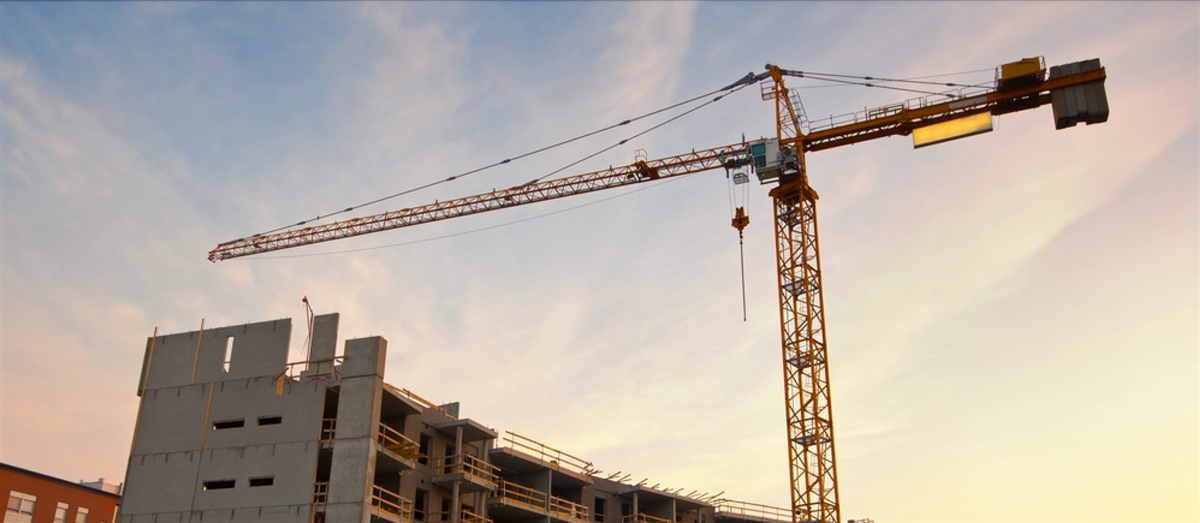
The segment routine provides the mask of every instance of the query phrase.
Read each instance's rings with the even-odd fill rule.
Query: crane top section
[[[761,81],[763,98],[777,101],[777,137],[712,148],[654,160],[641,160],[629,165],[560,178],[536,181],[512,188],[315,226],[256,235],[219,244],[207,257],[212,262],[280,250],[574,195],[721,168],[729,169],[752,168],[762,183],[783,183],[803,177],[804,154],[895,135],[935,134],[921,138],[929,143],[913,142],[918,147],[990,131],[992,116],[1053,104],[1056,128],[1061,129],[1083,122],[1089,124],[1107,121],[1108,109],[1104,88],[1105,71],[1097,59],[1050,67],[1048,76],[1042,58],[1033,58],[998,66],[994,86],[964,87],[899,103],[809,122],[796,95],[785,87],[783,77],[806,77],[810,74],[768,65],[766,73],[750,74],[724,89],[728,90]]]

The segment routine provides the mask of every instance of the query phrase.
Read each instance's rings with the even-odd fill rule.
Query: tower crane
[[[771,138],[716,147],[592,172],[532,182],[515,187],[320,225],[268,233],[221,243],[208,254],[213,262],[357,236],[570,196],[717,169],[752,169],[762,184],[769,185],[773,206],[790,480],[793,522],[840,523],[840,510],[836,466],[816,210],[817,192],[810,186],[805,158],[809,153],[891,136],[911,134],[916,148],[990,131],[994,116],[1052,105],[1056,129],[1107,121],[1108,107],[1103,83],[1107,74],[1097,58],[1047,68],[1040,56],[997,66],[995,82],[985,87],[966,88],[818,121],[809,121],[797,95],[785,86],[784,78],[816,75],[767,64],[765,72],[749,74],[728,88],[760,84],[762,99],[775,104],[776,135]],[[739,212],[732,224],[740,230],[749,219]]]

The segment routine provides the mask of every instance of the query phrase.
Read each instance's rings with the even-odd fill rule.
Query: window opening
[[[438,521],[448,521],[450,518],[450,512],[451,500],[443,496],[441,504],[441,512]]]
[[[426,490],[416,489],[413,514],[413,520],[424,522],[426,519],[426,507],[428,494]]]
[[[32,495],[27,494],[16,491],[10,491],[10,495],[7,506],[7,511],[25,515],[32,515],[36,504],[37,497]]]
[[[223,365],[223,372],[227,373],[230,369],[230,365],[232,352],[234,341],[234,336],[228,336],[226,342],[224,354]]]
[[[267,417],[262,417],[258,418],[258,425],[262,426],[265,425],[276,425],[281,424],[282,420],[282,416],[271,416]]]
[[[597,497],[595,498],[594,513],[594,521],[598,523],[603,523],[605,519],[605,499]]]
[[[213,424],[213,430],[221,430],[237,428],[242,428],[244,425],[244,419],[240,419],[236,420],[230,420],[215,422]]]
[[[233,489],[235,486],[236,480],[231,479],[229,480],[223,480],[207,481],[203,483],[203,488],[205,491],[212,490],[218,490]]]
[[[89,515],[89,509],[82,507],[77,507],[77,513],[75,519],[75,523],[87,523]]]
[[[264,477],[250,478],[249,481],[249,487],[256,487],[269,486],[273,485],[273,476],[268,476]]]
[[[419,453],[423,456],[418,459],[419,463],[423,465],[429,465],[428,457],[430,453],[431,436],[425,434],[421,434],[419,440]]]
[[[69,504],[60,502],[57,505],[55,514],[54,519],[54,523],[66,523],[67,519],[67,515],[69,508]]]

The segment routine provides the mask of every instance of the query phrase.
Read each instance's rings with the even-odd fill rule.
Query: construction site
[[[628,473],[604,474],[584,459],[512,432],[500,433],[476,420],[459,418],[459,404],[436,405],[411,392],[383,381],[388,342],[378,337],[347,340],[341,357],[336,355],[338,313],[313,317],[309,361],[286,363],[292,323],[286,319],[161,336],[149,339],[139,394],[142,398],[120,521],[319,521],[495,523],[688,523],[789,521],[788,510],[721,498],[718,493],[700,493],[635,479]]]
[[[784,78],[812,78],[846,82],[848,77],[783,69],[773,65],[696,99],[722,97],[754,85],[775,109],[775,136],[655,159],[640,156],[633,164],[559,178],[541,178],[511,188],[320,225],[304,223],[219,244],[207,257],[216,262],[722,168],[733,187],[745,188],[753,178],[770,190],[775,239],[787,440],[791,507],[781,508],[658,483],[627,472],[603,473],[585,458],[513,432],[498,433],[483,421],[460,418],[458,403],[436,404],[384,380],[388,342],[380,336],[347,340],[340,356],[337,349],[338,313],[309,316],[305,360],[288,362],[288,346],[295,333],[290,319],[154,336],[147,340],[137,391],[140,400],[120,514],[122,523],[177,521],[261,521],[437,523],[765,523],[841,523],[843,511],[839,499],[817,223],[817,192],[809,183],[806,154],[890,136],[911,136],[915,149],[992,131],[994,117],[1051,105],[1056,130],[1108,120],[1104,67],[1095,59],[1048,67],[1040,56],[1000,65],[990,85],[923,84],[904,89],[940,89],[903,102],[822,119],[809,119],[797,94],[784,86]],[[730,223],[741,234],[751,218],[739,206]],[[900,80],[859,77],[851,81],[864,85]]]

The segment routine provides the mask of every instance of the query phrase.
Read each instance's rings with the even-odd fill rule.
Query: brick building
[[[111,523],[116,521],[116,515],[121,498],[118,493],[93,486],[109,486],[102,480],[89,483],[76,483],[0,462],[0,493],[8,501],[2,523]]]

